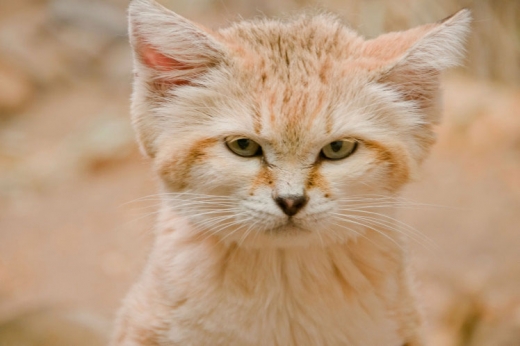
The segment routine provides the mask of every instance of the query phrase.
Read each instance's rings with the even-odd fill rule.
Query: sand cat
[[[441,71],[459,63],[471,16],[466,9],[443,21],[365,40],[331,14],[304,14],[285,20],[243,21],[215,32],[188,20],[149,0],[134,0],[130,6],[130,35],[135,57],[135,76],[132,112],[134,124],[143,151],[152,159],[161,183],[162,207],[156,230],[156,240],[144,272],[127,297],[119,317],[113,345],[158,345],[289,346],[293,345],[422,346],[420,316],[414,300],[407,269],[406,240],[418,235],[402,231],[393,215],[399,190],[416,175],[434,140],[433,126],[440,120],[439,79]]]

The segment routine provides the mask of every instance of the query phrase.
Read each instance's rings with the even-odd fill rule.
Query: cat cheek
[[[410,181],[411,177],[408,155],[402,150],[395,148],[390,149],[378,142],[374,141],[364,141],[364,146],[371,151],[374,159],[374,166],[379,167],[386,167],[386,175],[384,183],[387,190],[396,191],[405,184]]]
[[[156,163],[157,171],[162,180],[167,183],[170,188],[177,191],[183,190],[192,185],[197,183],[196,179],[193,179],[192,174],[191,174],[195,166],[203,164],[207,161],[210,148],[217,144],[220,140],[213,138],[207,138],[194,142],[182,155],[182,152],[174,157],[171,157],[168,152],[157,158]]]

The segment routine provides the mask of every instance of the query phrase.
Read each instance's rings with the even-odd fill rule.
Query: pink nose
[[[289,216],[292,216],[298,213],[307,203],[309,198],[305,195],[288,195],[286,196],[278,196],[274,198],[275,201],[285,214]]]

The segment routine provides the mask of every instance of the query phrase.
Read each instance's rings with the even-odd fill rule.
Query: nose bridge
[[[281,169],[277,169],[275,188],[273,189],[272,196],[274,201],[287,216],[292,217],[305,207],[309,199],[305,190],[305,183],[307,174],[306,170],[299,167],[286,167]]]
[[[276,178],[275,183],[274,194],[278,196],[296,196],[305,194],[305,187],[308,173],[307,170],[300,167],[283,167],[277,168],[275,176]]]

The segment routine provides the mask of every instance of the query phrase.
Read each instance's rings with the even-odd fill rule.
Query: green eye
[[[251,157],[261,155],[262,151],[260,145],[252,140],[245,138],[240,138],[235,140],[227,141],[226,143],[228,147],[231,151],[237,155],[244,157]]]
[[[358,146],[358,142],[354,139],[347,139],[343,140],[333,141],[321,149],[321,155],[326,158],[332,160],[338,160],[343,159],[349,156],[354,153]]]

